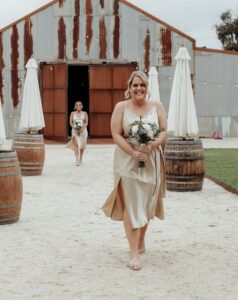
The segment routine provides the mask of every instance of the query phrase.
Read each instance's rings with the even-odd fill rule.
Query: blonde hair
[[[125,92],[125,98],[128,99],[130,98],[130,89],[133,81],[135,77],[139,77],[144,83],[146,87],[147,93],[148,96],[148,79],[147,75],[142,71],[138,70],[133,72],[132,73],[129,78],[127,83],[128,85],[127,90]]]

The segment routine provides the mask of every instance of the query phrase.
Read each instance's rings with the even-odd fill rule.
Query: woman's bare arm
[[[85,116],[84,122],[84,126],[87,127],[88,125],[88,116],[87,112],[84,112]]]
[[[138,151],[134,150],[130,143],[126,141],[126,140],[123,136],[122,123],[123,119],[124,107],[124,102],[118,102],[115,107],[111,118],[111,131],[114,142],[125,152],[132,157],[137,160],[144,160],[148,157],[145,153]]]

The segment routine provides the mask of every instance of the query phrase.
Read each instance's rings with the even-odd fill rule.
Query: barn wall
[[[190,68],[192,74],[195,70],[193,52],[194,40],[160,21],[121,1],[113,0],[66,0],[53,3],[45,9],[25,18],[2,32],[0,37],[3,45],[2,56],[4,65],[0,63],[0,73],[3,77],[2,83],[3,109],[7,138],[13,137],[18,128],[25,73],[25,65],[28,58],[32,55],[38,63],[43,62],[93,63],[100,63],[105,61],[109,63],[116,63],[137,62],[140,69],[148,71],[151,66],[158,66],[161,99],[166,109],[168,109],[171,89],[176,62],[174,58],[181,44],[186,46],[191,57]]]
[[[225,54],[221,52],[216,52],[197,50],[195,54],[196,73],[195,80],[195,97],[197,112],[199,118],[200,130],[201,135],[212,136],[215,131],[219,131],[222,132],[224,137],[238,137],[238,59],[238,55]]]

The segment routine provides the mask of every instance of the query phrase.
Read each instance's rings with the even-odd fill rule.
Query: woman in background
[[[75,111],[71,112],[69,122],[72,129],[71,131],[72,137],[71,141],[67,144],[67,147],[71,148],[75,153],[76,162],[76,166],[79,166],[82,161],[83,154],[86,147],[87,140],[88,134],[87,128],[88,124],[88,116],[87,112],[83,111],[83,105],[81,101],[76,101],[75,103],[74,110]]]

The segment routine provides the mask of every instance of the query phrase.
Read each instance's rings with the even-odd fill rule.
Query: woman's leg
[[[84,149],[80,149],[80,163],[82,161],[83,153],[84,153]]]
[[[123,216],[123,220],[126,234],[129,244],[130,248],[130,252],[131,258],[128,265],[131,269],[135,270],[139,270],[141,267],[138,250],[139,240],[139,229],[133,229],[130,222],[128,214],[127,209],[125,208]]]
[[[145,226],[139,229],[139,244],[138,248],[139,254],[141,254],[145,253],[145,236],[148,225],[147,223]]]
[[[79,163],[79,154],[78,143],[76,138],[74,135],[73,140],[75,148],[75,152],[76,164],[78,167]]]

